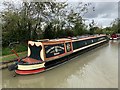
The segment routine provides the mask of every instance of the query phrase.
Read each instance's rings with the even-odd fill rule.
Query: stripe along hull
[[[31,51],[31,53],[29,49],[28,50],[28,56],[26,60],[26,58],[21,60],[24,63],[18,63],[17,65],[17,69],[14,71],[18,74],[23,75],[34,74],[49,70],[55,67],[65,63],[71,59],[72,58],[76,57],[76,56],[81,54],[87,51],[100,46],[101,45],[107,42],[108,42],[108,38],[104,35],[100,36],[92,37],[90,37],[78,39],[72,40],[63,40],[63,39],[59,41],[53,42],[55,41],[42,42],[42,44],[40,44],[42,48],[41,51],[43,51],[41,55],[41,52],[39,53],[42,60],[38,60],[35,57],[35,60],[33,60],[31,59],[30,54],[35,52]],[[35,42],[34,41],[34,45],[32,41],[32,43],[33,44],[29,43],[34,46]],[[38,42],[36,46],[40,46],[38,44]],[[37,61],[37,63],[35,63],[35,61],[36,59]],[[31,61],[34,61],[33,63],[29,62]]]

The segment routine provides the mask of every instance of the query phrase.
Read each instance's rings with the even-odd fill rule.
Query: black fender
[[[19,67],[18,66],[17,64],[13,64],[9,66],[8,65],[8,70],[11,71],[15,70]]]

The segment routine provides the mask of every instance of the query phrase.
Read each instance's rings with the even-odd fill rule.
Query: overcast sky
[[[75,3],[83,1],[85,3],[91,2],[92,4],[92,5],[89,9],[89,12],[82,18],[88,19],[84,22],[87,24],[89,24],[93,19],[95,21],[96,25],[104,27],[110,26],[111,22],[118,17],[118,0],[104,0],[104,2],[101,0],[69,0],[70,3]],[[16,3],[21,3],[19,1],[21,0],[5,0],[8,1],[14,1]],[[93,5],[95,8],[95,11],[92,10]],[[0,7],[0,8],[4,8],[2,7]]]
[[[97,25],[104,27],[109,26],[112,21],[117,18],[118,18],[118,2],[93,2],[92,5],[93,6],[95,7],[95,11],[92,11],[92,7],[91,7],[89,12],[83,17],[89,19],[85,22],[88,23],[92,20],[94,20],[95,21]]]

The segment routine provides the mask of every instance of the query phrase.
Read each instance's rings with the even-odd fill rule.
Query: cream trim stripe
[[[18,69],[21,70],[31,70],[41,68],[45,67],[44,64],[46,63],[41,63],[43,64],[39,64],[29,65],[18,65]]]

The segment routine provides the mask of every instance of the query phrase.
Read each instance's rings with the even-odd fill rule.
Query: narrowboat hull
[[[112,34],[110,38],[110,40],[116,40],[120,39],[120,34]]]
[[[80,48],[74,49],[77,48],[73,46],[73,52],[70,53],[62,56],[58,58],[55,58],[55,59],[42,62],[38,63],[40,62],[36,63],[28,64],[21,64],[21,63],[17,65],[18,67],[15,71],[16,74],[24,75],[35,74],[39,73],[52,69],[65,63],[68,61],[69,61],[73,58],[77,56],[93,49],[100,46],[101,45],[102,45],[108,42],[108,39],[105,39],[100,41],[87,45],[85,45]]]
[[[110,38],[110,40],[116,40],[120,39],[120,37],[116,37],[118,38]]]
[[[30,70],[15,70],[15,74],[16,73],[20,75],[26,75],[35,74],[45,71],[45,68],[38,68],[40,69]]]

